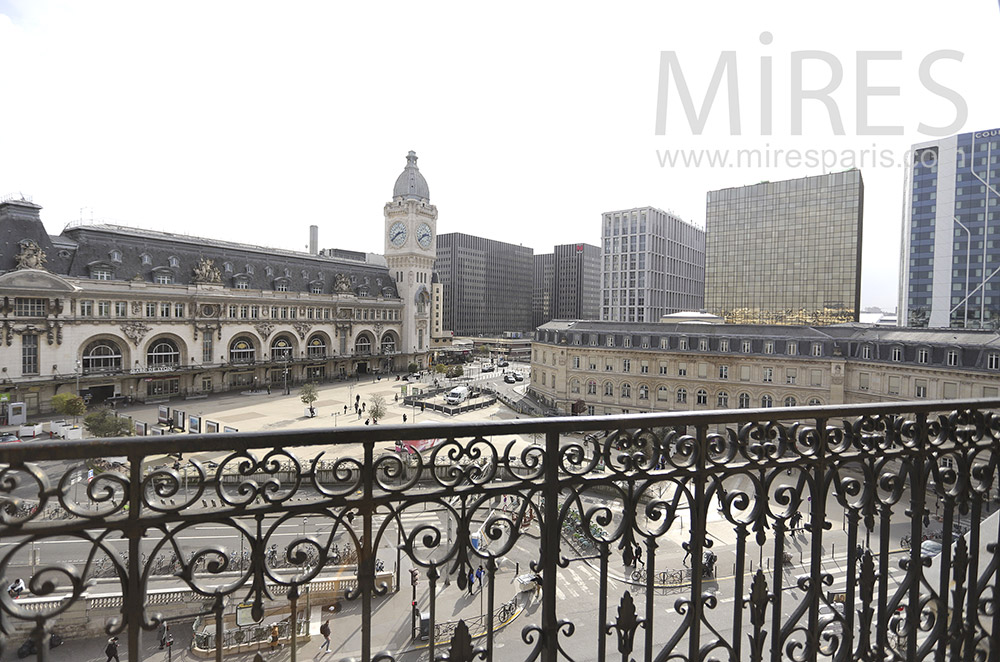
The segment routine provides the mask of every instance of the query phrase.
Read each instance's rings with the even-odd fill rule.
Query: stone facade
[[[69,227],[60,236],[49,236],[40,222],[40,207],[24,200],[0,203],[0,233],[8,237],[0,256],[0,346],[0,390],[10,402],[24,401],[29,414],[46,413],[55,393],[78,392],[96,402],[116,397],[147,401],[198,395],[227,390],[273,387],[405,369],[401,341],[409,312],[388,269],[365,262],[108,225]],[[48,256],[29,265],[20,257],[28,240]]]
[[[1000,391],[1000,338],[989,332],[894,331],[853,324],[829,327],[678,324],[621,324],[601,322],[554,321],[540,327],[532,347],[531,390],[537,399],[568,415],[574,403],[583,402],[583,412],[595,415],[659,411],[749,408],[987,397],[996,397]]]

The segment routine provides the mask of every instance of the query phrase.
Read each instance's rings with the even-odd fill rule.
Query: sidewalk
[[[338,660],[349,657],[361,660],[361,603],[359,599],[352,602],[344,601],[336,614],[324,613],[323,605],[311,605],[310,636],[307,641],[298,641],[297,660]],[[411,586],[405,582],[400,591],[381,598],[373,598],[371,638],[373,653],[387,649],[396,654],[427,648],[427,642],[411,638]],[[460,589],[453,580],[445,587],[441,578],[436,599],[436,617],[438,622],[475,619],[486,609],[488,585],[483,588],[476,582],[473,593]],[[170,624],[174,642],[169,649],[160,650],[157,630],[143,632],[140,647],[141,659],[153,662],[201,662],[214,658],[195,655],[190,649],[193,638],[191,621]],[[56,662],[105,662],[106,636],[67,642],[50,652],[50,659]],[[515,581],[515,573],[512,568],[498,571],[496,578],[496,608],[518,595],[519,586]],[[271,656],[268,643],[263,643],[260,650],[262,657],[279,661],[291,659],[290,645],[284,644]],[[417,589],[418,608],[423,612],[429,608],[429,599],[426,578],[422,576]],[[322,622],[329,617],[332,632],[330,654],[320,650],[325,642],[319,632]],[[17,659],[16,650],[26,640],[26,636],[10,642],[0,659],[4,662]],[[253,651],[239,654],[226,654],[226,660],[250,662],[257,653]],[[122,662],[128,660],[126,634],[119,635],[119,655]],[[521,609],[507,625],[516,621]],[[522,607],[525,600],[519,599],[517,604]]]

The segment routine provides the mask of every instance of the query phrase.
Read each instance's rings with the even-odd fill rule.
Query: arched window
[[[387,334],[382,337],[381,344],[381,352],[384,354],[391,354],[396,352],[396,342],[394,336],[391,334]]]
[[[355,354],[371,354],[371,339],[366,335],[360,335],[355,342]]]
[[[152,344],[147,353],[147,367],[173,367],[179,365],[180,361],[180,354],[176,346],[171,340],[165,339],[161,339]]]
[[[98,340],[88,345],[84,350],[82,358],[82,369],[84,373],[114,370],[122,370],[122,355],[118,346],[110,340]]]
[[[796,400],[793,396],[789,396],[784,399],[784,407],[795,407],[797,404]]]
[[[811,398],[808,402],[809,407],[810,406],[821,406],[821,401],[817,398]]]
[[[623,383],[621,387],[621,397],[626,398],[631,398],[631,385],[628,383]]]
[[[678,388],[676,395],[676,399],[677,403],[687,403],[687,392],[685,388]]]
[[[703,389],[698,389],[696,393],[696,404],[701,405],[707,405],[707,391]]]
[[[235,363],[253,363],[255,360],[255,348],[252,342],[247,337],[237,337],[230,345],[230,362]]]
[[[327,346],[324,337],[318,334],[310,338],[307,344],[307,354],[310,359],[322,359],[326,357],[327,351]]]
[[[722,391],[717,394],[717,408],[729,408],[729,396],[727,392]]]
[[[669,400],[669,390],[666,386],[660,385],[657,390],[657,400],[664,401]]]
[[[773,406],[773,400],[772,396],[766,394],[761,397],[761,408],[769,408]]]
[[[745,392],[739,394],[738,399],[738,408],[742,409],[750,407],[750,395]]]
[[[281,336],[273,341],[271,345],[271,359],[275,361],[287,361],[293,359],[293,350],[291,342],[287,337]]]
[[[596,395],[597,391],[597,383],[593,380],[589,380],[587,384],[587,395]]]
[[[640,385],[638,389],[638,399],[643,400],[649,400],[649,387],[646,385]]]
[[[610,382],[606,382],[604,386],[604,396],[614,396],[614,385]]]
[[[580,393],[580,381],[575,379],[571,381],[571,392],[574,393]]]

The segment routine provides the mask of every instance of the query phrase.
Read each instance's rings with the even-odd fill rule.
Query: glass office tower
[[[762,324],[828,324],[857,321],[860,305],[861,257],[864,189],[861,172],[855,169],[843,172],[713,191],[707,194],[706,305],[708,312],[724,317],[727,323]]]
[[[1000,128],[958,135],[914,145],[906,168],[906,186],[900,271],[899,324],[903,326],[951,328],[1000,328],[1000,213],[998,206],[1000,183]]]

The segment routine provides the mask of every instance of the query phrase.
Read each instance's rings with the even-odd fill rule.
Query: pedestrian
[[[271,385],[269,384],[268,383],[266,388],[267,390],[267,394],[270,395],[271,393]]]
[[[686,566],[687,565],[687,561],[690,556],[690,549],[688,543],[685,543],[682,545],[685,550],[685,555],[683,559],[682,560],[682,564]]]
[[[359,420],[361,419],[361,413],[360,409],[356,409],[358,421]]]
[[[634,551],[634,557],[636,564],[640,564],[644,565],[644,561],[642,559],[642,548],[640,544],[636,543]]]
[[[348,407],[346,403],[344,406],[344,414],[346,415]]]
[[[482,590],[484,581],[484,573],[482,565],[480,564],[476,572],[476,576],[479,581],[480,585],[480,590]]]
[[[366,410],[366,404],[364,401],[361,405],[361,408],[363,412]]]
[[[271,655],[275,652],[278,646],[279,636],[280,636],[279,629],[277,623],[272,625],[270,633],[270,637]]]
[[[468,580],[468,586],[469,594],[472,595],[474,586],[475,576],[475,572],[470,569]]]
[[[398,403],[398,393],[394,395],[394,402]]]
[[[108,641],[105,651],[107,658],[107,662],[111,662],[112,659],[116,662],[120,662],[118,650],[118,637],[111,637]]]
[[[159,649],[163,649],[166,645],[168,627],[165,621],[161,621],[158,632],[159,636]]]
[[[407,416],[408,415],[404,414],[402,416],[402,422],[405,423],[407,422]]]
[[[365,419],[365,424],[366,426],[370,424],[370,419],[368,418]]]
[[[331,631],[329,618],[322,625],[320,629],[320,633],[324,639],[324,643],[326,652],[330,651],[331,640],[330,639]]]

